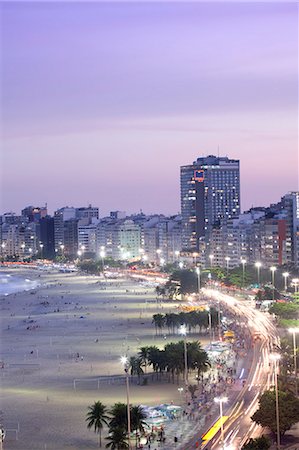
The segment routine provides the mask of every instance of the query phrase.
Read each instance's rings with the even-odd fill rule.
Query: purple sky
[[[4,2],[0,7],[2,11],[2,92],[4,141],[2,147],[2,213],[11,210],[18,212],[27,204],[41,205],[47,202],[50,212],[61,206],[80,206],[89,203],[99,206],[101,215],[113,210],[176,213],[180,210],[179,189],[179,166],[190,163],[199,156],[218,152],[241,160],[242,208],[278,201],[288,190],[298,190],[298,43],[297,5],[293,3],[111,3],[88,3]]]

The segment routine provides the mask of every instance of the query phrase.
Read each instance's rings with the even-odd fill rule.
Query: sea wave
[[[20,277],[13,275],[0,272],[0,295],[7,295],[19,292],[28,291],[37,288],[39,284],[38,281]]]

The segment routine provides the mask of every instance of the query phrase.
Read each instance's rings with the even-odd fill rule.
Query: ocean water
[[[29,279],[30,278],[24,278],[10,274],[4,273],[0,271],[0,295],[7,295],[18,292],[27,291],[34,289],[39,285],[38,281]]]

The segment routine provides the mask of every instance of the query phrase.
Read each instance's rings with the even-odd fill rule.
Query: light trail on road
[[[224,413],[229,417],[224,427],[225,439],[225,449],[230,450],[239,450],[242,446],[250,437],[254,437],[260,434],[261,429],[258,425],[251,421],[251,416],[257,408],[260,395],[272,385],[273,385],[274,369],[269,357],[272,350],[279,347],[279,339],[277,331],[268,314],[257,310],[253,302],[229,295],[214,289],[202,289],[203,295],[211,301],[220,302],[224,305],[234,314],[247,322],[248,330],[251,335],[251,340],[253,347],[253,357],[250,370],[246,377],[246,369],[242,368],[239,379],[245,378],[246,382],[244,387],[233,403],[229,405]],[[220,433],[218,432],[211,442],[204,443],[201,448],[207,450],[216,450],[220,449]],[[259,338],[254,342],[254,337]],[[195,447],[189,446],[190,449]]]

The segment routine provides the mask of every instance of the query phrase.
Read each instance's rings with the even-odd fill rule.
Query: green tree
[[[270,449],[271,445],[271,442],[269,438],[264,436],[262,436],[255,439],[251,439],[243,445],[241,450],[266,450]]]
[[[115,403],[110,411],[111,418],[109,424],[110,431],[111,430],[118,428],[123,428],[126,432],[128,424],[127,415],[127,405],[123,403],[119,402],[118,402],[116,403]]]
[[[280,433],[284,435],[286,431],[290,429],[293,425],[299,421],[299,400],[294,395],[289,392],[278,391],[279,405]],[[277,433],[276,420],[276,406],[275,391],[265,391],[261,397],[259,403],[259,408],[251,418],[255,422],[264,427],[268,427],[273,433]]]
[[[156,336],[157,334],[157,330],[161,331],[159,332],[161,333],[165,323],[165,319],[164,315],[160,314],[154,314],[153,317],[152,323],[154,323],[156,331]]]
[[[151,347],[145,346],[139,349],[138,355],[140,359],[141,363],[144,367],[144,372],[146,373],[147,366],[149,361],[148,362],[149,354],[149,348]]]
[[[138,441],[138,432],[142,433],[144,432],[144,428],[146,424],[145,419],[146,419],[146,415],[143,410],[138,404],[137,406],[133,406],[131,409],[131,427],[132,431],[136,433],[136,447],[137,449]]]
[[[106,448],[111,448],[111,450],[119,450],[126,449],[129,447],[128,443],[126,439],[126,430],[122,427],[117,427],[112,429],[108,437],[106,437],[106,440],[108,440],[108,443],[106,444]]]
[[[173,284],[175,283],[179,288],[181,294],[183,295],[194,292],[197,292],[198,287],[197,286],[197,277],[196,273],[192,270],[186,269],[182,269],[184,270],[175,270],[171,275],[169,280],[166,284],[166,288],[168,288]]]
[[[298,319],[299,317],[299,305],[294,303],[273,303],[269,309],[269,312],[276,315],[277,316],[282,319]]]
[[[131,375],[137,375],[138,379],[138,383],[140,383],[140,376],[144,373],[142,367],[142,361],[140,357],[132,356],[129,361],[130,371]]]
[[[101,448],[102,444],[101,437],[101,432],[104,424],[108,426],[108,422],[109,418],[107,414],[107,410],[106,406],[99,401],[98,401],[93,404],[93,405],[88,407],[88,412],[86,416],[87,426],[89,429],[93,427],[94,427],[94,433],[98,433],[99,439],[99,445]]]

